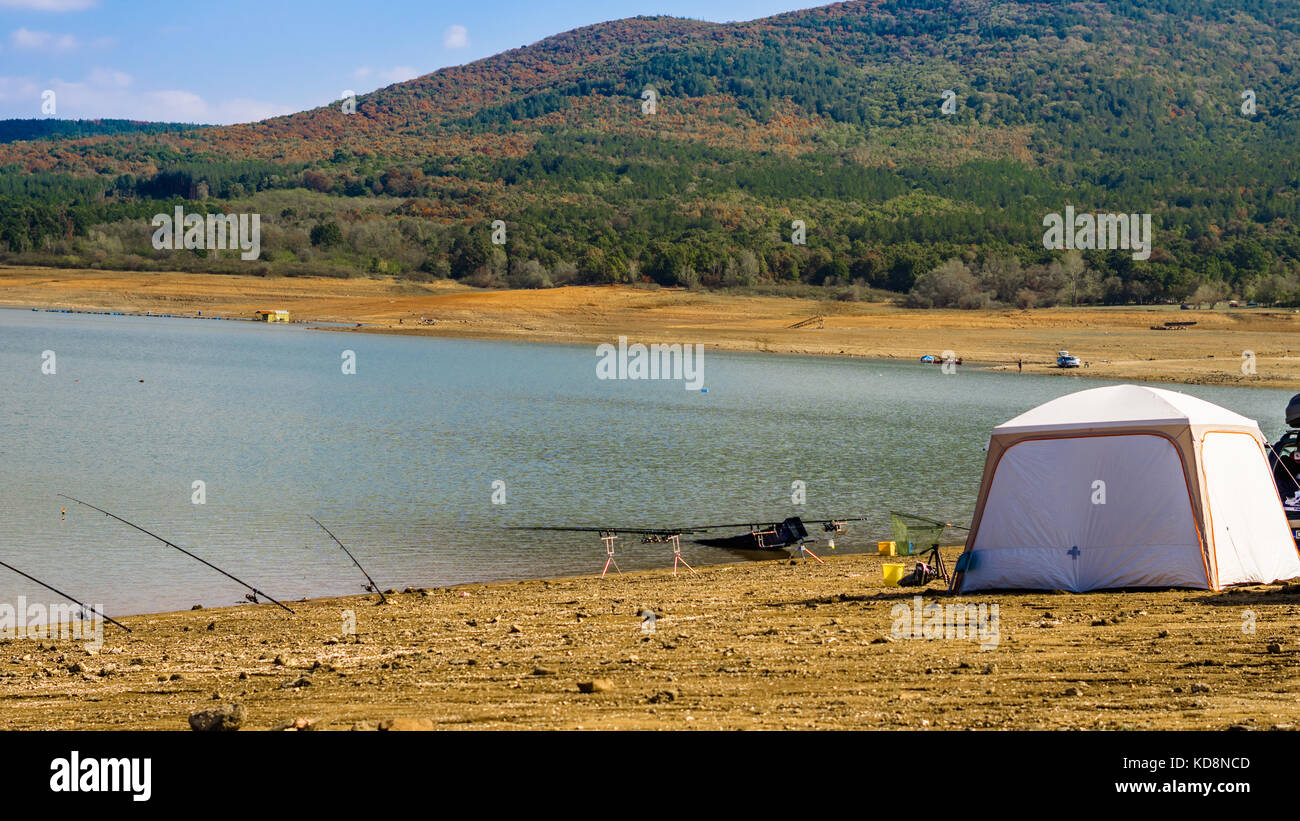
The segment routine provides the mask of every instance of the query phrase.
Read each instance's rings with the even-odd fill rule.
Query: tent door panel
[[[1205,434],[1202,444],[1202,458],[1208,494],[1208,508],[1220,586],[1243,583],[1265,583],[1300,575],[1300,562],[1263,453],[1255,438],[1242,433],[1210,432]]]
[[[1080,590],[1120,586],[1176,585],[1207,586],[1187,485],[1178,451],[1168,439],[1152,434],[1078,436],[1023,440],[1008,447],[997,464],[975,541],[974,569],[963,578],[963,590],[998,587]]]

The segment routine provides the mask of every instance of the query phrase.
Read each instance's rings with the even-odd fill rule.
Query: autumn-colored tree
[[[308,189],[324,193],[332,190],[333,186],[333,182],[330,177],[322,173],[310,169],[304,171],[302,177],[304,186]]]

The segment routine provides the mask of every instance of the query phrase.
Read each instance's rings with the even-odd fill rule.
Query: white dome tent
[[[1089,389],[1052,400],[996,427],[992,434],[971,530],[952,585],[955,592],[989,589],[1055,589],[1071,591],[1131,587],[1186,587],[1218,590],[1230,585],[1271,582],[1300,576],[1300,560],[1265,458],[1267,443],[1255,421],[1208,402],[1179,392],[1133,385]]]

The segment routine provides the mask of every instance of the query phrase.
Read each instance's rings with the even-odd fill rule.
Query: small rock
[[[1191,685],[1190,692],[1194,694],[1199,693],[1210,693],[1211,689],[1207,684],[1198,682]]]
[[[871,640],[870,644],[880,644],[891,643],[895,641],[894,637],[887,635],[883,635]]]
[[[192,606],[191,610],[202,610],[203,608],[204,607],[200,604],[196,604]]]
[[[311,686],[312,682],[307,676],[301,676],[297,679],[280,684],[280,689],[296,689]]]
[[[236,731],[242,726],[245,715],[244,706],[238,703],[230,703],[206,710],[195,712],[189,716],[189,723],[192,730],[201,732],[216,731]]]
[[[531,674],[534,676],[550,676],[555,675],[555,671],[548,668],[540,667],[535,667]]]
[[[310,731],[316,729],[314,719],[299,717],[294,719],[281,722],[276,728],[282,731]]]
[[[1080,688],[1076,687],[1070,687],[1064,691],[1063,696],[1068,697],[1075,697],[1080,696],[1084,693]]]
[[[379,721],[378,730],[383,731],[430,731],[436,729],[433,720],[426,718],[396,718]]]
[[[1268,653],[1272,654],[1276,654],[1281,653],[1282,649],[1280,643],[1270,643],[1266,648]]]
[[[213,621],[208,624],[206,628],[207,631],[214,631],[216,626],[216,625],[215,621]]]
[[[587,682],[578,682],[578,689],[580,693],[593,693],[610,691],[614,689],[614,684],[612,680],[604,678],[598,678]]]
[[[647,698],[648,703],[656,704],[673,702],[680,696],[677,690],[663,690]]]

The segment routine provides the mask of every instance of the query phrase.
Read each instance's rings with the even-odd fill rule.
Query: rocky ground
[[[698,576],[667,570],[394,593],[386,606],[371,596],[294,603],[295,616],[266,604],[121,618],[133,633],[107,626],[102,649],[87,653],[82,641],[35,638],[0,639],[0,729],[186,729],[193,714],[200,725],[239,723],[244,729],[781,729],[1058,729],[1291,729],[1300,721],[1300,584],[1267,585],[1223,592],[1175,590],[1084,594],[1046,593],[975,594],[950,600],[938,582],[923,590],[883,587],[880,556],[828,556],[825,565],[777,560],[701,568]],[[925,604],[997,605],[997,632],[968,638],[906,638],[911,615],[892,611],[920,594]],[[639,612],[655,612],[653,633]]]

